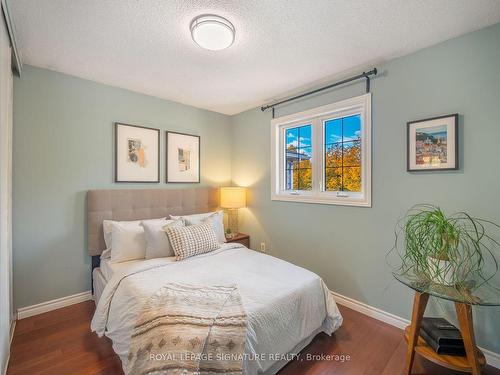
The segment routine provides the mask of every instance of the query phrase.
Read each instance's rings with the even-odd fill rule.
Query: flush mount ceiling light
[[[202,15],[197,17],[191,22],[190,29],[193,40],[202,48],[215,51],[224,49],[230,47],[234,41],[235,35],[235,28],[229,21],[222,17],[215,15]]]

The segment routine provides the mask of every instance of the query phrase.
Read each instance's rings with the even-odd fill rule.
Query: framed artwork
[[[420,171],[455,170],[459,168],[458,153],[458,113],[444,116],[409,122],[407,124],[407,171],[413,172]]]
[[[153,183],[159,183],[160,135],[160,130],[151,128],[120,123],[115,123],[115,182],[130,182]]]
[[[200,183],[200,136],[167,131],[166,134],[166,183]]]

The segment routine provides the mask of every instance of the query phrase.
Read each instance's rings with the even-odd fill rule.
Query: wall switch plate
[[[264,253],[266,252],[266,244],[265,242],[261,242],[260,245],[260,251]]]

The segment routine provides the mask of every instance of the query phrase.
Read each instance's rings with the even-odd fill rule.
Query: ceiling
[[[363,67],[409,53],[500,21],[500,0],[215,0],[8,0],[24,63],[41,67],[226,114],[235,114],[330,79],[356,67]],[[195,16],[214,12],[230,20],[236,28],[236,41],[229,49],[221,51],[205,51],[191,40],[189,23]]]

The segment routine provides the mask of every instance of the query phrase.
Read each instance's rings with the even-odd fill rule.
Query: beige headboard
[[[106,219],[122,221],[123,220],[134,220],[158,218],[173,215],[200,213],[216,210],[219,205],[219,194],[217,188],[205,187],[207,188],[177,189],[131,189],[109,190],[91,190],[87,192],[88,238],[88,252],[90,256],[100,255],[105,248],[102,222]]]

